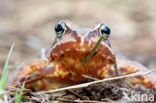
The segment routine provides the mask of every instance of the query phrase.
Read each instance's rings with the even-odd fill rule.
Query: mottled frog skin
[[[19,68],[15,74],[15,76],[10,82],[11,86],[16,86],[26,80],[26,88],[28,88],[36,91],[53,89],[67,86],[82,83],[84,82],[88,79],[82,76],[85,75],[99,79],[102,79],[116,76],[117,75],[115,70],[118,69],[118,74],[120,75],[124,75],[137,72],[140,71],[146,71],[147,69],[143,66],[140,64],[131,61],[125,60],[116,59],[115,55],[110,46],[108,39],[110,33],[110,29],[103,23],[98,24],[95,28],[91,29],[87,28],[78,28],[74,26],[70,23],[64,21],[60,21],[55,27],[56,36],[51,48],[47,55],[47,60],[41,58],[37,59],[24,63],[19,66]],[[148,88],[156,88],[154,87],[155,81],[149,76],[137,76],[139,77],[128,78],[127,80],[133,85],[140,84]],[[88,55],[99,39],[103,34],[105,37],[103,41],[101,43],[96,50],[95,54],[83,65],[81,65],[81,63]]]

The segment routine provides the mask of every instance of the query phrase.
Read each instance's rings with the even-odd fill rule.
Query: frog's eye
[[[99,31],[101,35],[105,35],[105,41],[109,36],[111,31],[109,27],[104,24],[101,24],[100,28],[99,26]]]
[[[55,27],[55,31],[57,35],[57,36],[59,39],[62,35],[62,33],[63,35],[66,29],[66,26],[64,22],[62,22],[58,23]]]

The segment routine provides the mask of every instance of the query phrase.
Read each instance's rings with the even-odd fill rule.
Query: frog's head
[[[91,29],[87,28],[77,28],[66,22],[62,21],[60,21],[55,27],[56,37],[53,44],[49,57],[51,62],[55,62],[56,65],[61,67],[62,69],[63,67],[63,73],[67,72],[71,72],[69,74],[73,76],[77,76],[77,74],[83,74],[88,75],[99,78],[103,78],[108,76],[109,74],[113,75],[114,74],[115,62],[115,57],[109,45],[108,44],[108,38],[110,33],[110,29],[104,23],[98,24],[95,28]],[[87,63],[81,66],[78,65],[86,58],[97,42],[100,39],[101,35],[105,35],[105,37],[103,41],[101,43],[96,50],[95,54],[87,61]]]
[[[53,45],[53,46],[58,44],[74,41],[83,43],[85,41],[89,41],[93,40],[93,41],[97,42],[97,40],[102,36],[100,35],[104,35],[105,36],[103,42],[104,42],[110,46],[109,41],[108,43],[108,38],[110,34],[110,30],[108,26],[107,26],[103,23],[98,24],[94,29],[86,28],[80,28],[76,27],[71,23],[63,21],[59,21],[57,25],[56,23],[55,29],[56,35]]]

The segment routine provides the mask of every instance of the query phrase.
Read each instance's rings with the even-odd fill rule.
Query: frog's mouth
[[[86,58],[84,57],[88,57],[87,56],[96,44],[96,42],[90,41],[83,41],[83,43],[81,42],[69,41],[71,42],[66,42],[59,44],[54,47],[50,53],[50,60],[52,61],[56,61],[54,62],[58,61],[58,57],[60,62],[61,62],[61,59],[65,58],[69,58],[73,57],[74,61],[77,58],[81,59],[79,58],[83,59],[82,60]],[[103,44],[100,44],[96,50],[96,52],[94,56],[98,54],[99,55],[102,57],[105,57],[107,59],[106,57],[113,57],[114,55],[111,50],[109,46],[105,43],[101,43]],[[83,57],[85,58],[80,58]]]
[[[90,41],[92,42],[85,41],[87,42],[79,43],[81,42],[77,42],[71,41],[73,42],[68,42],[60,44],[61,45],[56,45],[52,50],[50,54],[50,60],[53,62],[55,62],[55,64],[61,66],[62,69],[63,67],[63,72],[70,71],[74,74],[74,73],[79,74],[92,74],[93,77],[103,78],[104,77],[103,72],[104,72],[103,69],[104,69],[107,71],[108,68],[110,72],[111,73],[112,73],[110,70],[114,69],[113,68],[115,63],[115,59],[114,55],[106,44],[100,44],[98,48],[97,48],[95,53],[84,65],[80,66],[81,62],[87,57],[94,46],[95,46],[96,42]],[[112,69],[110,69],[111,67]],[[96,73],[97,72],[99,73]],[[99,75],[100,74],[102,75]]]

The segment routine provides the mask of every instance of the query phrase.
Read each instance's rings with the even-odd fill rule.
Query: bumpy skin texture
[[[58,88],[70,85],[72,85],[84,82],[87,80],[81,75],[87,75],[95,78],[102,79],[110,77],[114,77],[116,74],[115,70],[116,64],[117,66],[119,71],[119,75],[123,75],[145,70],[145,68],[139,64],[131,62],[131,61],[120,60],[116,60],[115,56],[110,47],[107,40],[102,41],[102,42],[96,50],[96,52],[89,60],[86,64],[82,65],[79,63],[81,63],[83,59],[87,57],[89,53],[95,45],[98,40],[101,36],[99,29],[101,24],[97,25],[94,29],[80,28],[76,28],[70,24],[65,22],[62,22],[65,24],[65,28],[66,28],[61,37],[56,37],[54,41],[53,45],[49,53],[48,54],[48,60],[38,59],[22,64],[12,80],[11,79],[10,85],[15,86],[24,81],[30,81],[26,83],[26,88],[32,89],[37,91],[41,90],[45,90]],[[148,88],[154,88],[154,83],[151,79],[150,77],[144,76],[139,76],[132,78],[128,78],[128,80],[132,85],[141,84]]]

